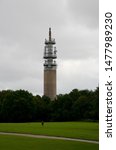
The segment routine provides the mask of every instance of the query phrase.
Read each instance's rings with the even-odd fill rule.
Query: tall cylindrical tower
[[[57,43],[55,43],[55,38],[54,40],[51,36],[51,28],[49,28],[49,39],[47,40],[45,39],[44,55],[45,62],[44,63],[44,95],[48,97],[52,100],[54,100],[56,97],[56,69],[57,65],[55,59],[57,58],[56,51],[57,53],[56,49],[57,48],[53,46]]]

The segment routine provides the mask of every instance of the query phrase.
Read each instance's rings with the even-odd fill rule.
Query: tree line
[[[21,122],[42,121],[78,121],[83,120],[98,121],[99,119],[99,88],[97,87],[94,91],[90,90],[83,90],[73,89],[70,93],[66,94],[61,94],[57,95],[57,99],[53,101],[51,101],[48,97],[44,96],[40,97],[42,96],[37,95],[35,96],[27,91],[23,90],[15,90],[17,91],[10,90],[6,90],[0,91],[0,122]]]

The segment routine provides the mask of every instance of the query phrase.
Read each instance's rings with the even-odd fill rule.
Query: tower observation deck
[[[44,95],[49,97],[52,101],[53,100],[56,98],[56,69],[57,65],[55,60],[57,57],[56,53],[57,51],[55,46],[54,45],[56,44],[55,39],[52,38],[51,32],[51,28],[49,28],[49,38],[47,41],[45,38],[44,54],[43,59],[44,57]]]

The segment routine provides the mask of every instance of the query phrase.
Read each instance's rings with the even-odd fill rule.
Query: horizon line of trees
[[[70,93],[66,94],[61,94],[57,95],[57,100],[51,101],[48,97],[44,96],[40,97],[42,96],[37,95],[35,96],[27,91],[23,90],[15,90],[17,91],[10,90],[6,90],[0,91],[0,122],[21,122],[50,121],[80,121],[84,120],[97,121],[99,120],[99,88],[97,87],[94,91],[90,90],[83,90],[73,89]]]

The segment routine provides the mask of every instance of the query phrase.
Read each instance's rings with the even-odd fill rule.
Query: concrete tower
[[[45,62],[44,63],[44,95],[49,97],[52,101],[53,100],[56,98],[56,69],[57,65],[55,59],[57,58],[56,51],[57,53],[56,48],[55,46],[54,48],[55,42],[55,38],[54,40],[51,36],[51,28],[49,28],[49,39],[47,40],[45,39],[44,55]]]

